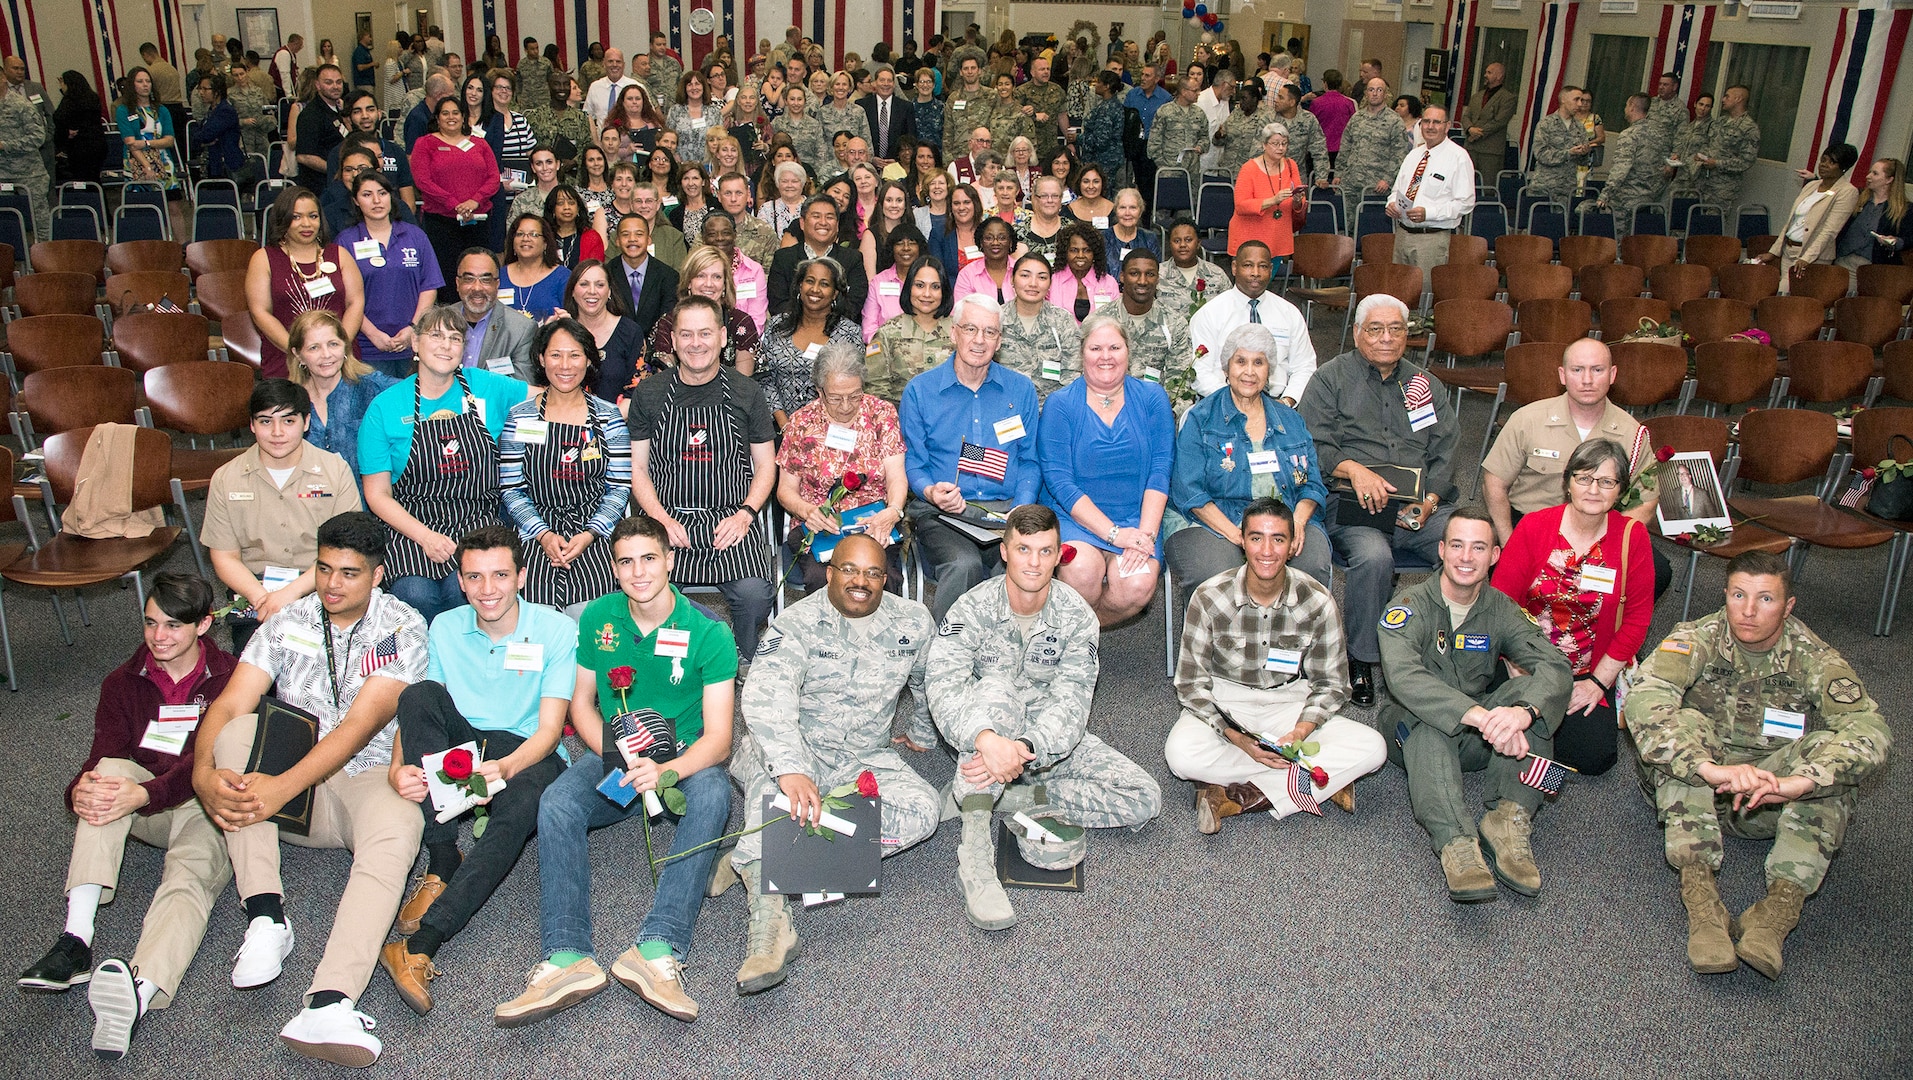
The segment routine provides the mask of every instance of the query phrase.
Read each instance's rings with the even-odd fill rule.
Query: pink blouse
[[[1012,272],[1009,266],[1005,267],[1001,290],[987,273],[987,259],[979,258],[963,266],[957,275],[952,292],[952,300],[958,299],[971,293],[981,292],[997,298],[1002,302],[1008,302],[1012,295],[1011,279]]]
[[[1078,295],[1078,280],[1073,272],[1066,265],[1053,271],[1050,302],[1073,315]],[[1117,298],[1120,294],[1120,287],[1115,279],[1092,268],[1086,280],[1092,311]]]

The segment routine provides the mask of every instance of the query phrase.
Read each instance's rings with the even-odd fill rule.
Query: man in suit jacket
[[[688,244],[684,234],[661,215],[662,194],[652,182],[644,182],[637,185],[632,199],[637,215],[645,219],[650,229],[652,246],[649,253],[675,271],[681,269],[688,254]]]
[[[1508,138],[1508,126],[1513,118],[1516,103],[1514,93],[1504,85],[1505,69],[1499,62],[1487,65],[1478,101],[1469,103],[1463,110],[1462,121],[1466,128],[1465,148],[1485,182],[1492,184],[1503,167]]]
[[[529,316],[496,303],[500,271],[494,255],[485,248],[474,246],[461,253],[456,270],[456,288],[461,301],[461,312],[468,325],[462,362],[464,367],[484,367],[496,374],[506,374],[530,382],[533,363],[530,350],[537,326]]]
[[[782,310],[790,295],[796,269],[803,262],[826,255],[833,257],[841,266],[845,275],[850,311],[862,312],[868,286],[861,255],[855,247],[838,241],[838,215],[836,205],[828,195],[814,196],[805,203],[800,219],[803,234],[801,242],[778,250],[769,269],[768,297],[772,314]]]
[[[879,166],[887,165],[898,158],[905,137],[916,140],[915,106],[895,94],[896,78],[894,71],[887,65],[879,65],[873,78],[876,93],[863,96],[858,103],[866,114],[873,141],[872,154]],[[887,112],[887,129],[879,120]]]
[[[652,236],[650,223],[641,215],[633,213],[620,218],[616,239],[621,255],[610,260],[605,267],[612,292],[625,313],[636,321],[644,339],[648,341],[659,318],[675,307],[679,281],[677,272],[659,258],[652,257]],[[634,276],[637,286],[634,298]]]

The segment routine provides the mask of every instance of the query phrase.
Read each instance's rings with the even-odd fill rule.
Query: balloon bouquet
[[[1208,32],[1220,36],[1223,24],[1219,15],[1209,11],[1207,4],[1189,0],[1183,0],[1183,18],[1197,20]]]

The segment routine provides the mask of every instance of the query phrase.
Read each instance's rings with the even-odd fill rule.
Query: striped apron
[[[594,415],[586,426],[551,422],[544,444],[526,444],[522,475],[529,495],[540,517],[564,541],[584,531],[601,503],[609,465],[606,447]],[[616,591],[618,587],[612,567],[610,544],[605,537],[597,537],[565,569],[554,566],[541,543],[525,544],[527,579],[524,595],[534,602],[561,608]],[[538,417],[544,420],[545,394],[539,395]]]
[[[751,482],[750,445],[732,407],[731,379],[742,377],[721,368],[716,379],[724,394],[718,405],[681,407],[676,402],[683,385],[674,370],[653,441],[650,473],[660,501],[685,528],[691,546],[675,550],[673,581],[679,584],[716,584],[754,577],[771,578],[774,554],[760,529],[753,528],[747,536],[726,550],[716,550],[713,538],[717,524],[741,508]]]
[[[421,419],[419,386],[415,380],[412,444],[405,468],[393,481],[392,492],[395,501],[428,528],[456,540],[483,526],[497,524],[501,518],[496,443],[478,412],[479,404],[461,371],[455,375],[463,396],[463,411],[449,418]],[[435,563],[416,542],[388,526],[387,577],[420,576],[437,582],[455,571],[452,562]]]

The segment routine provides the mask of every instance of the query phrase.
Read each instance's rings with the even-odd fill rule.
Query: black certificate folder
[[[854,833],[832,828],[831,835],[809,835],[782,810],[771,804],[781,796],[765,796],[763,820],[772,822],[762,833],[762,870],[765,893],[796,895],[809,893],[872,894],[880,892],[880,869],[882,860],[880,798],[872,799],[853,794],[842,797],[848,807],[826,812],[825,829],[833,817],[854,827]]]

